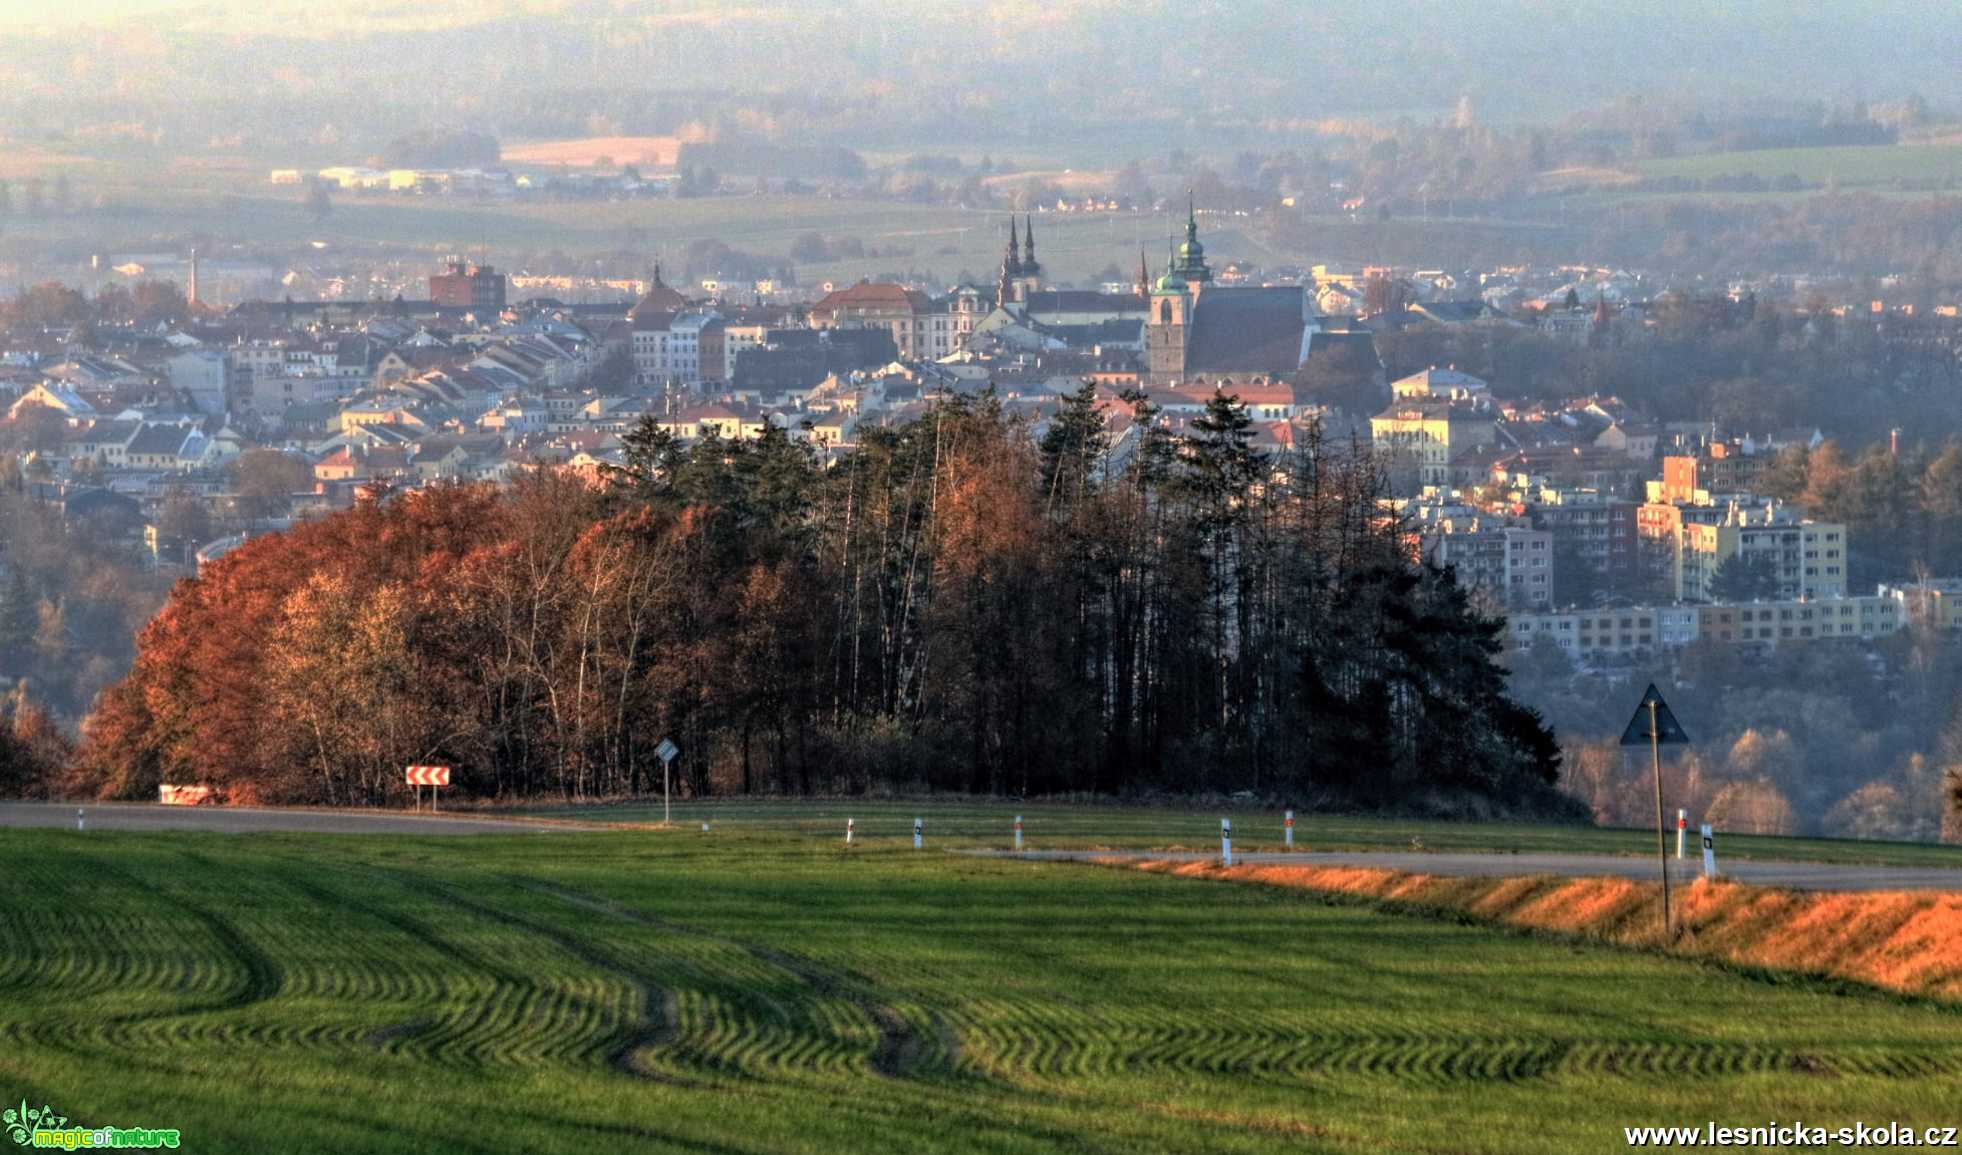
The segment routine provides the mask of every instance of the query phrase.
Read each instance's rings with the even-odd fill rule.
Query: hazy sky
[[[1480,0],[1476,3],[1382,2],[1358,5],[1292,0],[545,0],[0,0],[0,49],[26,47],[0,78],[64,95],[60,72],[115,70],[119,93],[147,98],[146,81],[180,94],[238,72],[227,65],[249,55],[256,71],[323,92],[403,88],[402,54],[441,67],[478,71],[507,99],[510,87],[551,83],[821,91],[873,80],[956,101],[976,92],[1002,106],[1059,110],[1124,91],[1263,118],[1447,109],[1465,93],[1495,119],[1558,117],[1565,110],[1631,94],[1665,99],[1893,100],[1915,90],[1939,104],[1962,104],[1962,73],[1953,68],[1954,46],[1962,43],[1962,5],[1896,0]]]

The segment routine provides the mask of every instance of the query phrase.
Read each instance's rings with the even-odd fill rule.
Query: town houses
[[[494,264],[456,261],[429,275],[427,298],[328,304],[248,300],[225,310],[206,307],[155,331],[46,332],[0,352],[7,421],[44,429],[23,459],[26,476],[53,494],[103,493],[135,504],[156,565],[182,564],[211,541],[168,542],[157,527],[165,503],[195,500],[210,508],[213,541],[415,486],[508,479],[527,469],[564,469],[598,484],[624,460],[623,437],[644,424],[683,441],[783,436],[834,462],[872,428],[908,421],[945,396],[989,392],[1038,437],[1069,394],[1092,387],[1113,464],[1131,460],[1148,421],[1181,433],[1223,395],[1244,407],[1253,448],[1276,456],[1350,437],[1378,458],[1414,555],[1451,570],[1492,612],[1508,614],[1513,648],[1553,647],[1579,661],[1615,661],[1692,644],[1775,645],[1811,639],[1873,639],[1924,622],[1955,624],[1953,591],[1940,580],[1854,588],[1848,528],[1757,491],[1779,449],[1818,443],[1820,433],[1669,426],[1602,394],[1528,399],[1446,362],[1387,379],[1377,342],[1384,332],[1545,329],[1546,301],[1516,317],[1524,271],[1497,272],[1474,294],[1454,275],[1326,265],[1267,279],[1245,262],[1217,270],[1192,205],[1158,267],[1142,254],[1132,283],[1058,284],[1038,257],[1035,218],[1011,215],[992,284],[867,281],[821,285],[802,296],[718,293],[672,284],[658,262],[630,300],[612,306],[515,295]],[[1580,340],[1651,325],[1638,278],[1595,272]],[[1315,388],[1329,370],[1350,382],[1340,397]],[[285,479],[269,501],[267,477]]]

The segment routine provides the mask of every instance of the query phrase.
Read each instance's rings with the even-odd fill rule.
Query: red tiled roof
[[[842,310],[885,309],[906,309],[917,312],[925,309],[930,301],[923,292],[894,283],[867,281],[828,294],[811,307],[812,315],[834,314]]]

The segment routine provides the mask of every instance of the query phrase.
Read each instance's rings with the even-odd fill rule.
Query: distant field
[[[964,269],[985,283],[999,264],[1007,213],[824,197],[743,196],[588,203],[506,203],[396,194],[334,193],[331,212],[316,221],[300,189],[269,186],[266,169],[237,162],[116,161],[17,166],[0,153],[0,180],[68,171],[82,212],[33,220],[34,253],[138,250],[181,243],[192,236],[294,249],[318,241],[334,249],[362,251],[381,245],[423,250],[434,260],[450,252],[488,252],[493,262],[509,266],[517,253],[557,250],[575,257],[628,251],[676,259],[690,242],[712,239],[761,256],[785,260],[795,239],[807,233],[857,238],[876,254],[796,267],[804,283],[915,270],[949,282]],[[1114,265],[1130,277],[1141,248],[1161,263],[1171,219],[1141,214],[1047,214],[1037,220],[1038,253],[1052,277],[1080,282]],[[1269,263],[1280,258],[1248,232],[1228,228],[1206,238],[1218,261],[1243,258]],[[25,235],[20,222],[0,221],[0,238]]]
[[[0,1101],[49,1105],[78,1124],[181,1128],[188,1152],[803,1152],[1573,1152],[1623,1150],[1623,1125],[1765,1122],[1953,1124],[1962,1086],[1955,1010],[1797,980],[1763,981],[1714,966],[1385,912],[1284,890],[1080,867],[913,853],[884,840],[858,849],[725,828],[713,837],[644,831],[458,840],[264,835],[122,835],[9,831],[0,853]]]
[[[1714,177],[1752,175],[1770,182],[1790,173],[1809,183],[1824,183],[1836,178],[1843,189],[1888,184],[1897,181],[1962,180],[1962,144],[1926,145],[1886,145],[1759,150],[1647,159],[1629,166],[1646,179],[1677,177],[1706,180]]]
[[[758,802],[713,800],[674,804],[674,823],[697,832],[704,821],[715,829],[803,841],[842,841],[847,817],[854,819],[856,839],[875,845],[910,841],[914,817],[924,817],[932,847],[1005,847],[1011,845],[1013,817],[1023,815],[1025,844],[1032,849],[1217,849],[1221,817],[1233,819],[1236,848],[1246,852],[1284,849],[1283,814],[1272,810],[1205,810],[1174,807],[861,800]],[[1654,830],[1501,823],[1448,822],[1300,814],[1295,831],[1295,848],[1331,851],[1393,850],[1654,855]],[[1962,846],[1723,834],[1722,845],[1725,857],[1787,861],[1962,868]],[[522,807],[517,813],[615,822],[660,823],[663,811],[658,800],[651,803]]]
[[[605,158],[615,164],[673,168],[677,161],[682,138],[675,136],[635,137],[609,136],[566,140],[539,141],[504,145],[501,160],[508,164],[559,164],[575,166],[590,166]]]

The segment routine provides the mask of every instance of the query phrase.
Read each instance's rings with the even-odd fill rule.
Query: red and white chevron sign
[[[413,766],[406,767],[406,784],[418,786],[424,785],[433,786],[449,786],[451,782],[451,768],[445,765]]]

